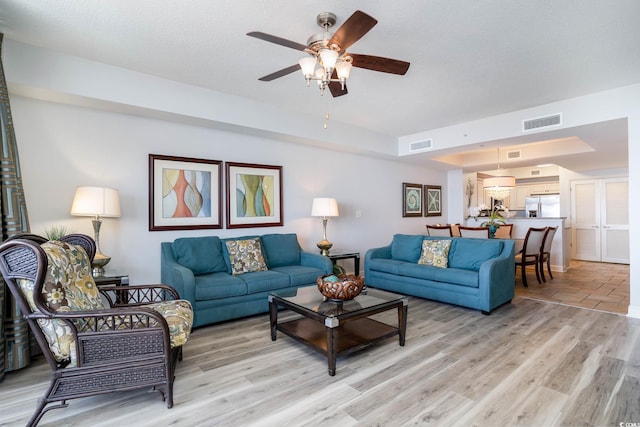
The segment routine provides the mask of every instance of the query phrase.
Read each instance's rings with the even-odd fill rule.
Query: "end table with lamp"
[[[92,273],[94,277],[99,277],[104,276],[104,268],[112,258],[101,253],[99,238],[99,234],[102,221],[101,217],[120,217],[120,203],[118,190],[109,188],[99,187],[78,187],[75,193],[71,209],[71,215],[78,216],[88,216],[93,217],[94,240],[96,245],[96,253],[92,265],[93,268]]]

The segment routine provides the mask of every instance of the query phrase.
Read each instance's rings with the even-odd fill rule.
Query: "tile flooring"
[[[627,314],[629,303],[629,265],[580,261],[572,260],[569,269],[565,272],[552,272],[554,278],[550,279],[546,273],[546,283],[538,284],[533,267],[527,267],[527,280],[528,288],[523,286],[519,267],[516,273],[516,295],[533,299],[562,303],[567,305],[587,308],[616,313]]]

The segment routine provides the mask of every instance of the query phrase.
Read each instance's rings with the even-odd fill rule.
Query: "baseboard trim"
[[[630,317],[640,319],[640,306],[637,306],[629,305],[628,310],[627,316]]]

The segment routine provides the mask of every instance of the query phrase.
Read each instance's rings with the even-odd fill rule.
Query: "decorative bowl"
[[[322,295],[329,299],[339,301],[351,300],[361,293],[364,285],[363,279],[353,274],[342,274],[338,275],[332,274],[317,277],[317,286]]]

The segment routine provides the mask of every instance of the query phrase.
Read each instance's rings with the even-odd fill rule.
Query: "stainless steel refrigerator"
[[[525,209],[526,217],[537,217],[556,218],[560,217],[560,195],[542,195],[540,196],[528,196],[525,200]]]

